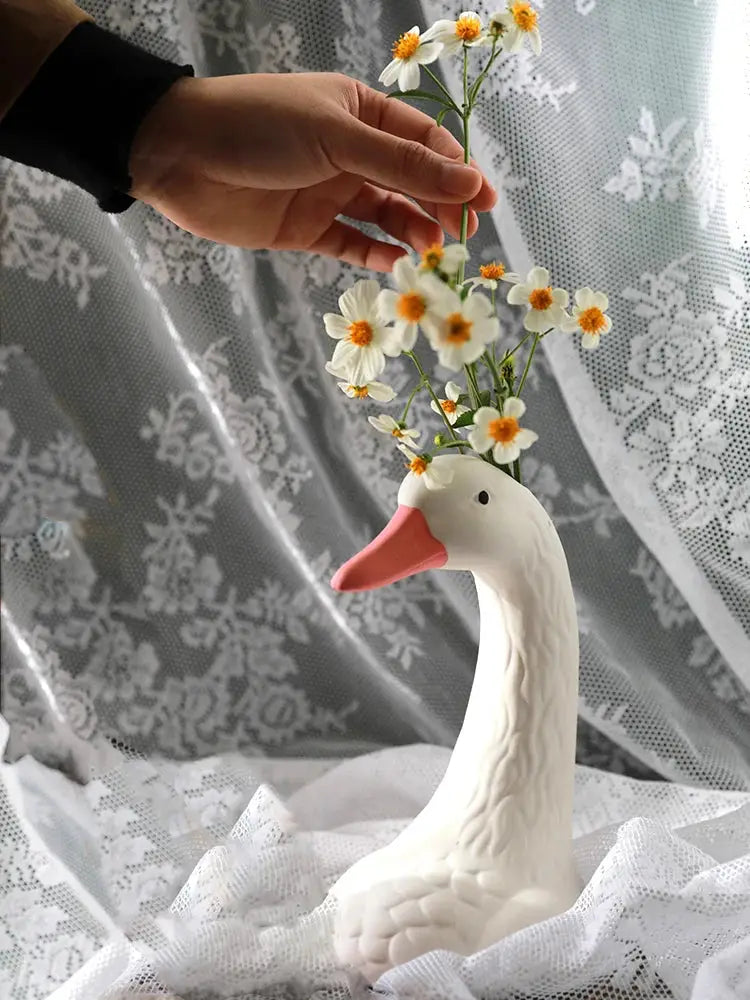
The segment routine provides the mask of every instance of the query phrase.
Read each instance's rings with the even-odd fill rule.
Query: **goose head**
[[[509,580],[522,568],[529,548],[554,529],[545,510],[527,489],[501,470],[478,458],[466,455],[442,455],[432,460],[452,474],[448,486],[434,490],[428,489],[420,477],[408,472],[399,490],[397,511],[383,530],[373,541],[338,570],[330,583],[338,591],[358,591],[374,589],[429,569],[470,570],[481,575],[500,573]]]

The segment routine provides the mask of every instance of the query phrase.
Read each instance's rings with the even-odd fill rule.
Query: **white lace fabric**
[[[108,218],[68,183],[7,160],[0,165],[0,257],[3,339],[0,355],[0,530],[2,537],[2,704],[9,728],[0,810],[0,995],[15,1000],[117,996],[344,996],[361,988],[332,967],[324,891],[350,860],[393,835],[424,801],[445,764],[444,750],[397,750],[334,767],[330,760],[406,743],[452,744],[466,705],[479,630],[470,577],[433,572],[366,594],[335,595],[327,584],[333,570],[374,535],[393,510],[403,462],[364,417],[394,407],[357,408],[322,369],[331,349],[320,318],[355,278],[372,276],[331,260],[290,253],[245,253],[190,236],[142,205]],[[584,769],[578,775],[575,849],[587,889],[575,910],[470,959],[433,955],[389,974],[379,988],[398,998],[417,995],[534,998],[745,998],[748,989],[750,665],[750,270],[745,142],[750,13],[731,1],[548,0],[539,6],[544,52],[502,58],[472,125],[472,151],[500,191],[498,207],[471,244],[472,267],[498,257],[518,272],[536,262],[549,267],[555,284],[607,289],[614,326],[597,351],[583,352],[569,334],[546,337],[526,389],[526,422],[540,437],[523,459],[524,479],[550,512],[565,547],[578,604],[581,650],[579,759],[583,764],[661,777],[680,784],[640,784]],[[375,0],[118,0],[86,4],[100,23],[168,58],[192,62],[199,74],[340,69],[373,85],[399,32],[458,12],[442,4]],[[518,313],[502,305],[502,344],[520,340]],[[427,403],[418,398],[413,411],[418,426],[434,427]],[[402,390],[411,374],[394,360],[388,380]],[[436,64],[457,93],[457,63]],[[302,758],[278,766],[262,755]]]

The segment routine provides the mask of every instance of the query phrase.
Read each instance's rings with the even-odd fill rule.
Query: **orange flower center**
[[[516,436],[520,429],[517,419],[513,417],[501,417],[490,422],[488,426],[488,434],[497,442],[506,444],[512,441]]]
[[[480,265],[479,269],[481,277],[488,279],[500,280],[504,276],[505,272],[505,265],[499,262],[492,262],[485,265]]]
[[[408,32],[400,35],[394,43],[392,47],[392,54],[394,58],[404,60],[409,58],[414,55],[420,44],[419,34],[412,32]]]
[[[520,30],[527,32],[531,31],[536,27],[538,16],[537,12],[532,9],[529,3],[524,0],[519,0],[519,2],[514,3],[510,9],[516,24]]]
[[[445,413],[450,414],[455,413],[457,409],[457,404],[454,400],[446,399],[441,401],[441,407]]]
[[[439,267],[444,255],[444,250],[442,246],[436,244],[427,248],[421,255],[423,268],[430,269],[435,269]]]
[[[466,43],[475,41],[481,35],[481,23],[478,17],[470,14],[462,14],[456,22],[456,35]]]
[[[399,427],[394,427],[391,433],[394,437],[399,438],[403,438],[404,434],[403,430]]]
[[[368,386],[359,386],[349,385],[348,389],[352,391],[355,398],[365,398],[369,395]]]
[[[580,327],[585,333],[594,334],[599,333],[606,324],[606,319],[602,311],[596,307],[590,307],[579,314],[577,318]]]
[[[469,340],[471,335],[472,322],[465,319],[461,313],[456,312],[447,316],[445,321],[447,328],[446,340],[451,343],[463,343]]]
[[[425,471],[428,464],[424,458],[417,456],[409,463],[408,468],[416,475],[422,475]]]
[[[528,300],[532,308],[541,311],[548,309],[553,303],[552,292],[551,287],[533,289],[529,295]]]
[[[416,322],[422,317],[425,311],[426,307],[424,298],[420,294],[413,292],[401,294],[397,302],[397,311],[400,317],[411,322]]]
[[[365,347],[369,345],[373,338],[373,332],[370,323],[366,321],[354,321],[349,326],[349,340],[358,347]]]

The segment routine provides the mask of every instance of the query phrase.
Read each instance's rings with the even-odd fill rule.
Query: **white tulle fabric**
[[[410,742],[451,745],[465,709],[475,652],[478,612],[469,577],[432,573],[365,595],[332,595],[329,574],[383,526],[404,471],[400,455],[364,418],[398,406],[356,407],[323,369],[332,347],[321,320],[362,271],[303,254],[244,253],[187,235],[142,205],[108,218],[74,187],[23,165],[0,163],[0,245],[3,345],[0,349],[0,528],[3,550],[2,705],[8,728],[0,796],[0,995],[15,1000],[153,995],[196,998],[356,995],[363,987],[331,966],[325,889],[351,860],[395,834],[428,796],[446,763],[444,749],[393,750],[338,766],[326,761]],[[580,762],[677,783],[646,784],[581,768],[576,813],[577,858],[588,887],[575,910],[470,959],[433,955],[390,973],[378,988],[392,996],[555,998],[737,998],[749,996],[750,682],[750,276],[746,133],[750,10],[732,0],[645,4],[632,0],[538,1],[544,49],[503,59],[472,125],[472,150],[500,191],[499,205],[472,243],[472,266],[499,256],[516,272],[544,264],[556,286],[606,289],[613,326],[597,351],[583,351],[574,334],[548,336],[526,390],[524,424],[540,435],[524,458],[525,478],[555,520],[571,566],[581,632]],[[459,12],[441,2],[278,0],[94,0],[86,5],[101,23],[164,56],[192,62],[200,74],[340,69],[374,85],[400,32]],[[501,307],[503,344],[523,335],[518,310]],[[441,59],[434,66],[458,94],[458,64]],[[394,360],[387,380],[402,390],[409,370]],[[427,401],[417,400],[415,422],[434,428]],[[302,758],[276,764],[263,754]]]

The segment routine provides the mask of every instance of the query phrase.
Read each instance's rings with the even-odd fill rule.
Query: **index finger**
[[[463,161],[464,149],[456,138],[444,126],[438,126],[430,116],[398,99],[389,99],[380,92],[362,84],[358,85],[359,119],[364,123],[396,136],[421,143],[440,155]],[[471,163],[479,172],[482,178],[482,186],[469,204],[478,211],[487,211],[495,204],[497,194],[485,175],[472,158]]]

